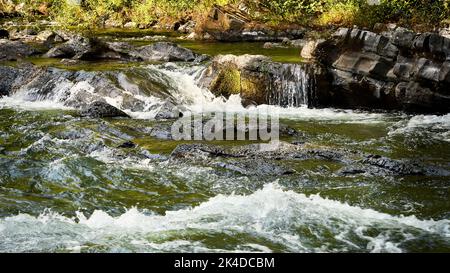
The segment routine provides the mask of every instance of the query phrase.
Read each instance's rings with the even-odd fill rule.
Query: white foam
[[[173,251],[173,244],[164,250],[164,245],[178,239],[176,233],[184,239],[182,251],[226,251],[213,246],[209,246],[193,239],[189,241],[189,230],[196,234],[200,232],[208,232],[209,236],[213,234],[248,234],[285,247],[287,251],[343,251],[350,250],[384,252],[402,252],[402,242],[414,240],[410,234],[438,236],[446,240],[450,237],[450,220],[420,220],[413,216],[394,216],[369,209],[365,209],[323,198],[317,195],[308,196],[290,191],[283,190],[275,183],[271,183],[250,195],[218,195],[196,207],[174,211],[167,211],[165,215],[156,215],[142,212],[133,207],[118,217],[111,216],[105,212],[97,210],[90,217],[86,217],[81,213],[77,213],[77,219],[68,218],[55,213],[47,212],[37,217],[24,214],[0,219],[0,251],[22,251],[37,250],[45,247],[52,249],[63,246],[74,248],[73,241],[79,242],[77,249],[86,247],[90,244],[109,246],[113,245],[123,251]],[[256,251],[271,251],[270,246],[260,246]],[[338,242],[333,243],[329,241],[329,234],[333,234]],[[309,229],[308,236],[297,231],[302,229]],[[237,245],[235,251],[239,250],[242,245]],[[142,247],[137,250],[130,245]],[[371,229],[371,233],[365,233],[367,229]],[[168,242],[164,239],[169,233]]]
[[[30,101],[26,100],[22,97],[18,96],[14,96],[10,97],[0,97],[0,109],[5,108],[12,108],[26,110],[55,110],[59,109],[66,110],[72,110],[73,108],[65,106],[61,103],[50,100],[34,101]]]
[[[419,134],[430,133],[430,137],[436,139],[445,141],[450,142],[450,113],[445,115],[419,115],[411,117],[408,121],[400,121],[390,130],[389,135],[401,135],[419,133]]]

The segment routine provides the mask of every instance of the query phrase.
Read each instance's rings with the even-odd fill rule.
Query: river
[[[33,90],[21,90],[13,96],[0,98],[0,252],[423,252],[450,251],[450,115],[414,115],[397,112],[373,112],[336,109],[310,109],[305,106],[287,107],[270,106],[279,113],[281,122],[300,132],[302,136],[281,138],[283,142],[301,141],[312,147],[325,147],[337,150],[363,152],[419,164],[428,170],[425,174],[380,174],[354,173],[343,175],[340,171],[347,163],[323,159],[280,160],[295,171],[288,174],[248,174],[200,162],[172,162],[169,155],[179,144],[193,142],[166,140],[149,136],[149,129],[158,125],[150,108],[160,100],[152,96],[140,94],[139,98],[145,102],[143,109],[136,111],[122,107],[118,98],[107,98],[108,102],[123,109],[132,119],[111,118],[99,119],[80,118],[76,110],[63,104],[65,97],[57,92],[48,97],[32,97]],[[169,93],[197,113],[216,111],[246,112],[255,110],[243,108],[237,95],[226,101],[195,85],[196,74],[201,73],[202,66],[189,66],[144,64],[139,68],[156,77],[163,78]],[[219,142],[214,145],[241,146],[249,143],[237,141]],[[123,78],[122,87],[132,90],[137,84]],[[125,149],[119,146],[127,140],[137,144],[135,148]],[[76,87],[70,87],[72,96]],[[67,91],[66,87],[55,88]]]

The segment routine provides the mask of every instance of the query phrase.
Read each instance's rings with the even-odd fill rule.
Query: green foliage
[[[245,3],[253,14],[256,14],[257,19],[262,19],[268,21],[289,21],[294,22],[306,17],[310,17],[319,13],[322,12],[327,1],[325,0],[256,0],[258,1],[250,0],[245,1]]]
[[[318,17],[317,22],[320,25],[336,25],[351,26],[359,21],[362,10],[365,4],[365,1],[348,0],[350,1],[330,1],[326,7],[325,11]]]
[[[421,23],[430,24],[435,24],[450,17],[450,0],[381,0],[380,5],[373,9],[365,11],[370,19],[376,18],[378,20],[382,19],[386,21],[399,21],[404,23],[413,24]]]
[[[294,23],[323,26],[328,25],[351,25],[356,24],[364,26],[370,26],[377,22],[399,22],[403,24],[422,24],[435,25],[446,20],[450,20],[450,0],[380,0],[378,5],[369,5],[367,0],[0,0],[0,9],[7,11],[14,9],[14,5],[23,3],[21,13],[30,17],[35,16],[37,10],[42,9],[43,3],[48,9],[51,17],[65,25],[89,27],[104,26],[107,21],[112,21],[119,25],[131,21],[139,24],[148,25],[155,21],[172,21],[189,18],[201,18],[213,5],[244,4],[252,17],[257,21],[279,23]]]

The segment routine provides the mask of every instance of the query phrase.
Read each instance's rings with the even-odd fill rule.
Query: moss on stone
[[[262,104],[267,103],[266,99],[265,88],[264,82],[260,79],[255,77],[243,76],[241,78],[241,96],[242,98],[256,102],[258,104]]]
[[[231,67],[224,67],[219,73],[211,85],[211,90],[217,95],[221,95],[227,97],[233,94],[241,94],[241,76],[239,70],[235,68]]]

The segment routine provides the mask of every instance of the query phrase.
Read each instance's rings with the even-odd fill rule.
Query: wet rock
[[[144,60],[149,61],[181,61],[188,62],[196,60],[199,55],[190,50],[179,46],[176,44],[168,42],[159,42],[154,44],[137,48],[133,54],[133,56],[138,57]]]
[[[83,109],[81,110],[80,115],[84,117],[96,118],[115,117],[129,117],[127,114],[113,106],[105,102],[99,101],[95,101]]]
[[[339,175],[345,176],[349,176],[363,174],[367,172],[367,170],[362,169],[364,168],[360,168],[353,166],[347,166],[342,168],[336,173]]]
[[[205,62],[210,60],[210,56],[205,54],[200,54],[202,55],[198,55],[194,60],[193,63],[198,63],[196,64],[200,63]]]
[[[135,148],[136,146],[136,144],[131,141],[127,141],[123,143],[118,146],[118,148],[122,148],[127,149]]]
[[[420,83],[411,81],[412,82],[402,82],[397,85],[395,89],[395,95],[397,100],[402,102],[402,106],[404,110],[415,112],[431,112],[436,111],[440,109],[448,109],[448,105],[450,102],[450,97],[434,92],[429,88]]]
[[[170,155],[170,160],[194,162],[208,165],[214,167],[218,167],[245,175],[256,175],[263,176],[270,175],[272,176],[287,175],[295,173],[295,171],[281,164],[277,164],[277,162],[272,162],[266,159],[248,156],[248,158],[235,154],[231,151],[228,151],[224,148],[217,146],[202,144],[183,144],[178,146]]]
[[[159,124],[151,128],[150,135],[152,137],[163,140],[172,140],[171,128],[171,124]]]
[[[158,120],[176,119],[179,118],[183,117],[183,113],[179,106],[177,106],[174,104],[170,102],[165,102],[164,104],[160,106],[156,115],[155,114],[155,119]]]
[[[431,168],[426,168],[415,163],[403,160],[395,160],[385,157],[377,155],[366,154],[356,151],[333,149],[324,147],[320,148],[307,148],[303,143],[295,144],[290,144],[282,142],[262,144],[254,144],[239,146],[228,147],[204,144],[183,144],[178,146],[170,155],[170,160],[188,162],[222,168],[236,172],[245,175],[295,175],[296,171],[292,170],[287,166],[292,166],[292,160],[300,161],[313,159],[338,163],[345,166],[335,172],[337,175],[348,176],[354,176],[358,175],[371,176],[420,175],[428,174],[432,175],[439,174],[442,170]],[[329,169],[324,169],[323,172],[329,172]]]
[[[378,167],[392,172],[396,175],[423,175],[424,173],[420,166],[415,164],[398,160],[389,159],[389,158],[377,155],[368,155],[361,161],[362,163]]]
[[[8,66],[0,66],[0,96],[5,96],[9,95],[13,93],[27,83],[39,70],[32,65],[28,63],[18,63],[16,67]]]
[[[36,52],[33,48],[26,44],[22,42],[18,41],[12,41],[4,39],[0,39],[0,61],[11,61],[27,57],[32,55]]]

